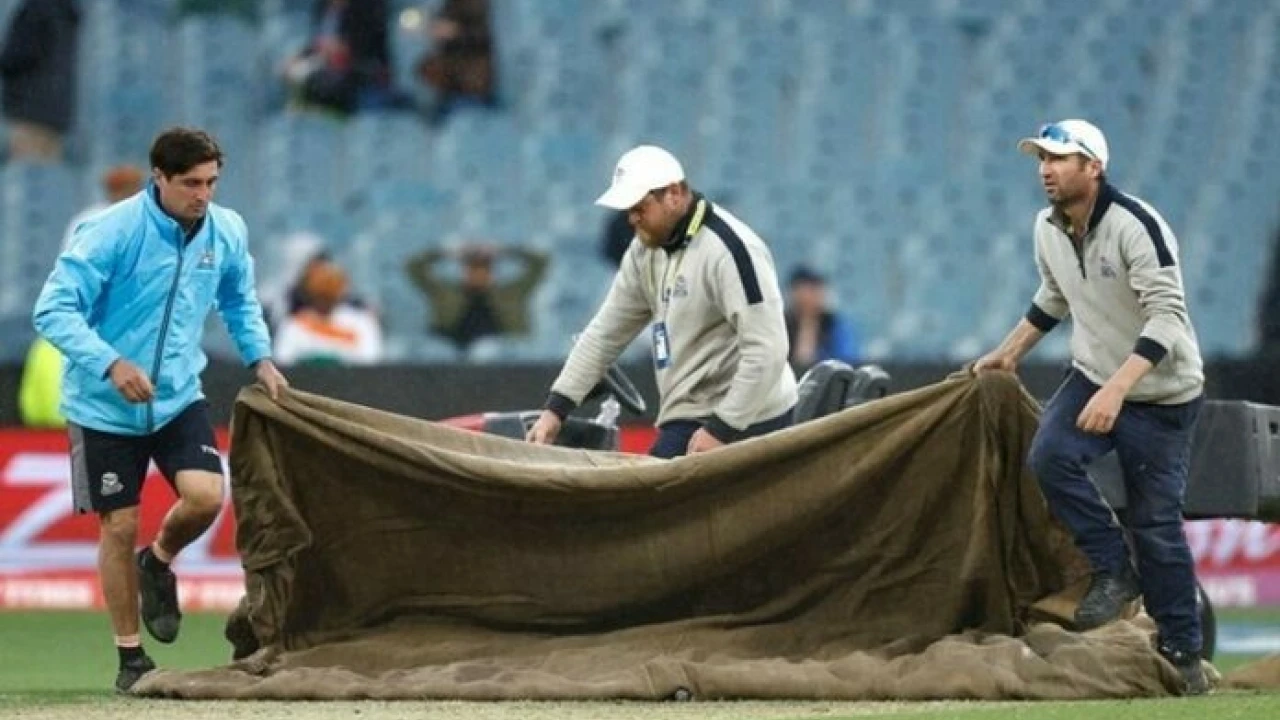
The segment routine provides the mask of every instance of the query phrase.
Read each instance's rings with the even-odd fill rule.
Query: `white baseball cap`
[[[610,188],[594,202],[598,205],[620,211],[629,210],[637,204],[651,191],[685,180],[685,173],[679,161],[668,151],[654,145],[640,145],[624,153],[616,164]]]
[[[1018,149],[1026,154],[1036,155],[1041,150],[1053,155],[1080,154],[1092,159],[1098,160],[1105,170],[1109,160],[1109,148],[1105,137],[1101,130],[1090,122],[1079,119],[1068,119],[1044,125],[1036,136],[1019,140]]]

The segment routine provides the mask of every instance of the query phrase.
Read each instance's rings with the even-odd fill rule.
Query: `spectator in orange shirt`
[[[371,311],[347,302],[348,278],[341,268],[331,260],[318,260],[309,265],[301,287],[307,302],[284,322],[275,339],[274,358],[280,365],[313,364],[331,364],[344,365],[375,364],[382,359],[382,333],[377,319]]]

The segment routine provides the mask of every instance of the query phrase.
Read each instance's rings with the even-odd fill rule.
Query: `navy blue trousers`
[[[1077,417],[1099,387],[1073,369],[1045,408],[1027,460],[1037,477],[1051,512],[1066,526],[1096,571],[1118,572],[1132,560],[1123,529],[1085,470],[1093,460],[1115,449],[1123,471],[1127,498],[1124,521],[1130,533],[1146,609],[1156,622],[1162,643],[1174,649],[1199,652],[1203,640],[1196,604],[1196,582],[1193,559],[1183,531],[1183,503],[1190,462],[1191,439],[1203,398],[1177,405],[1125,402],[1109,435],[1088,434],[1076,427]]]
[[[674,420],[662,424],[658,429],[659,433],[649,451],[649,455],[665,459],[669,459],[685,455],[691,437],[704,423],[698,420]],[[738,440],[747,439],[788,427],[792,424],[793,411],[789,410],[781,415],[749,426]]]

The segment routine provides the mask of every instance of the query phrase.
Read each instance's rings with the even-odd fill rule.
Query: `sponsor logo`
[[[46,588],[52,587],[48,582],[72,573],[79,577],[96,577],[98,528],[96,515],[75,512],[67,434],[59,432],[0,430],[0,588]],[[242,570],[235,546],[235,519],[228,492],[226,505],[212,528],[184,550],[178,561],[183,574],[226,579],[242,577]],[[155,536],[173,502],[172,492],[153,466],[142,489],[139,510],[139,535],[145,537]],[[117,473],[105,479],[108,486],[124,486]],[[0,597],[0,608],[17,599]],[[31,581],[26,585],[12,584],[18,580]],[[225,433],[219,435],[219,446],[225,441]]]

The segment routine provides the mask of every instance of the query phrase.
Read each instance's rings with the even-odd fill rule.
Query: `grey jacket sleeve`
[[[1129,283],[1137,296],[1145,322],[1133,351],[1157,365],[1168,351],[1187,335],[1189,326],[1182,276],[1176,260],[1176,242],[1165,227],[1158,230],[1159,237],[1153,237],[1141,223],[1134,222],[1121,238],[1121,246],[1129,271]]]
[[[754,248],[749,252],[757,287],[744,287],[743,272],[732,255],[726,252],[714,266],[717,301],[728,323],[735,329],[737,336],[739,361],[728,392],[715,409],[714,415],[706,427],[717,439],[728,441],[758,418],[758,409],[776,395],[776,387],[787,363],[788,343],[783,310],[783,301],[772,263],[762,250]]]
[[[1036,226],[1034,231],[1035,243],[1035,259],[1041,281],[1038,289],[1024,318],[1042,332],[1047,333],[1069,315],[1069,305],[1043,255],[1044,229],[1046,223],[1042,214],[1036,218]]]
[[[573,347],[565,364],[552,386],[552,391],[546,407],[563,417],[575,408],[603,376],[605,372],[652,318],[652,312],[643,290],[639,254],[634,245],[624,257],[606,298]]]

